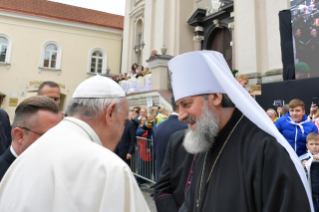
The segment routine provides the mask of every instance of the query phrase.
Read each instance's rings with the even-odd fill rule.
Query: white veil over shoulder
[[[305,172],[298,157],[290,145],[280,133],[261,107],[257,103],[239,83],[234,78],[222,54],[212,51],[197,51],[180,55],[169,61],[169,68],[172,73],[172,85],[174,96],[176,101],[183,98],[196,95],[215,93],[222,93],[227,94],[232,101],[243,114],[260,128],[272,136],[286,149],[298,172],[306,190],[310,204],[312,212],[314,211],[313,207],[312,198]]]

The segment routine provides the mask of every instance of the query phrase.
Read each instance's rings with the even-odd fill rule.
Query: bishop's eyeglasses
[[[43,134],[33,131],[25,127],[20,127],[20,128],[25,130],[28,131],[29,131],[36,134],[40,136],[44,135]]]

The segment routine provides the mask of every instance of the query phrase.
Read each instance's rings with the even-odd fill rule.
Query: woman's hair
[[[240,80],[249,82],[249,80],[247,76],[243,75],[238,75],[237,80],[238,82]]]
[[[274,113],[275,117],[278,117],[277,113],[274,109],[270,108],[266,111],[272,111]]]
[[[132,72],[132,73],[136,73],[136,69],[138,68],[138,64],[136,63],[134,63],[131,68]],[[136,68],[133,67],[136,66]]]

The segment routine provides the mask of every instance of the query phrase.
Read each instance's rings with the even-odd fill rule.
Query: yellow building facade
[[[59,84],[61,92],[61,100],[60,107],[61,111],[65,111],[67,106],[68,101],[72,96],[77,86],[83,81],[89,77],[97,74],[110,75],[119,73],[121,66],[121,60],[122,38],[123,30],[88,24],[62,20],[8,11],[4,11],[0,10],[0,48],[1,52],[0,63],[0,105],[9,115],[11,121],[13,120],[15,108],[20,102],[29,97],[35,95],[40,84],[44,81],[53,81]]]

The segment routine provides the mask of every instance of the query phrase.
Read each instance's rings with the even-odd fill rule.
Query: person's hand
[[[319,155],[314,155],[314,159],[317,160],[319,160]]]
[[[249,89],[248,92],[250,94],[254,92],[254,90],[253,89]]]
[[[126,160],[130,160],[132,156],[132,155],[128,153],[126,157]]]
[[[133,118],[134,120],[140,115],[138,113],[134,112],[133,113]]]
[[[313,102],[310,109],[310,117],[312,117],[318,109],[318,108]]]
[[[305,166],[307,161],[305,159],[302,163],[303,167],[306,168],[306,166]]]

